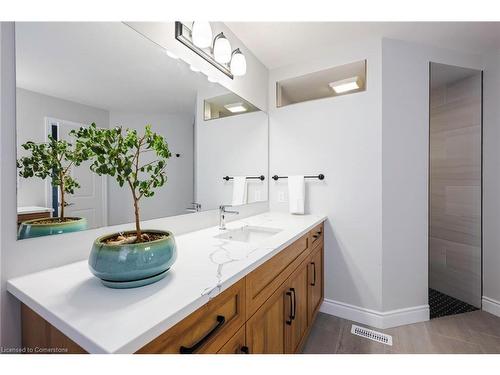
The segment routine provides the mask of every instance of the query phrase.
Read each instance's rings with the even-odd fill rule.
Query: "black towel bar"
[[[311,179],[315,179],[324,180],[325,177],[324,174],[318,174],[320,175],[304,176],[304,178]],[[281,176],[275,175],[271,178],[276,181],[279,179],[284,179],[289,177],[287,176]]]
[[[247,176],[246,179],[258,179],[262,181],[266,180],[264,175],[259,175],[261,176]],[[226,176],[222,179],[228,181],[234,179],[234,177]]]

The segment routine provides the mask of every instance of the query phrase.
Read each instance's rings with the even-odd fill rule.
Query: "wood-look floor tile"
[[[320,328],[317,326],[313,326],[311,330],[308,338],[304,346],[303,351],[304,354],[335,354],[340,338],[340,334],[324,329]]]
[[[465,327],[471,331],[475,331],[498,337],[500,337],[500,318],[497,317],[484,311],[477,311],[458,315]]]
[[[479,354],[483,353],[479,345],[464,341],[437,334],[430,333],[430,337],[432,349],[432,353],[437,354]]]
[[[387,351],[391,353],[404,354],[429,354],[434,352],[429,333],[424,323],[418,323],[416,324],[406,325],[385,330],[384,333],[392,335],[393,339],[393,346]]]
[[[415,354],[419,353],[428,354],[440,353],[446,354],[491,353],[500,354],[500,318],[483,311],[475,311],[473,312],[435,319],[430,321],[402,326],[383,330],[375,328],[371,329],[391,335],[393,339],[393,346],[385,345],[351,334],[351,321],[323,314],[319,314],[313,326],[303,351],[305,353],[374,354]]]
[[[498,337],[479,332],[472,332],[471,341],[479,345],[483,353],[492,354],[500,354],[500,337]]]

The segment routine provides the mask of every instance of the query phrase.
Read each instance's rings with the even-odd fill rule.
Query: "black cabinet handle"
[[[315,262],[314,262],[309,263],[313,266],[313,282],[309,285],[314,286],[315,286],[316,282],[316,269]]]
[[[240,350],[241,350],[241,352],[245,354],[249,354],[249,348],[246,346],[242,346]]]
[[[294,318],[293,313],[292,315],[293,310],[293,306],[292,295],[291,291],[287,291],[289,292],[286,292],[286,295],[290,297],[290,311],[289,318],[286,322],[287,325],[291,325],[292,321]]]
[[[218,331],[225,322],[225,317],[221,315],[218,315],[216,319],[217,320],[217,324],[202,338],[192,346],[190,347],[181,346],[179,350],[180,354],[192,354],[198,349],[214,334]]]
[[[319,239],[319,234],[315,234],[314,236],[313,234],[313,238],[317,239],[318,237]]]
[[[290,288],[290,290],[293,294],[293,307],[292,320],[295,320],[296,314],[296,295],[295,290],[294,288]]]

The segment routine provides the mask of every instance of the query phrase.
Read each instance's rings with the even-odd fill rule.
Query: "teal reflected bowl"
[[[85,230],[87,229],[87,222],[85,218],[71,217],[66,219],[72,219],[74,220],[60,223],[56,222],[52,223],[36,223],[42,220],[50,220],[50,218],[40,219],[35,219],[22,222],[18,230],[18,239],[23,239],[67,233]],[[57,217],[52,219],[57,220]]]
[[[152,230],[143,230],[143,233],[154,233],[166,235],[167,237],[153,241],[130,244],[116,245],[103,243],[107,239],[116,236],[117,234],[112,234],[101,237],[95,240],[91,252],[88,263],[91,271],[96,277],[102,280],[104,285],[117,288],[125,288],[146,285],[157,281],[166,276],[167,272],[175,261],[177,257],[176,243],[173,235],[170,231]],[[123,234],[134,233],[136,231],[128,231]]]

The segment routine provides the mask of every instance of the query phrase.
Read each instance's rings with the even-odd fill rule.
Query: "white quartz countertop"
[[[239,228],[244,225],[262,226],[281,229],[282,231],[255,244],[217,239],[213,237],[221,232],[216,226],[176,236],[178,258],[165,278],[153,284],[133,289],[109,289],[90,273],[86,260],[9,280],[7,286],[9,292],[90,353],[133,353],[187,316],[290,244],[327,218],[320,215],[295,215],[270,212],[227,223],[227,229]]]

